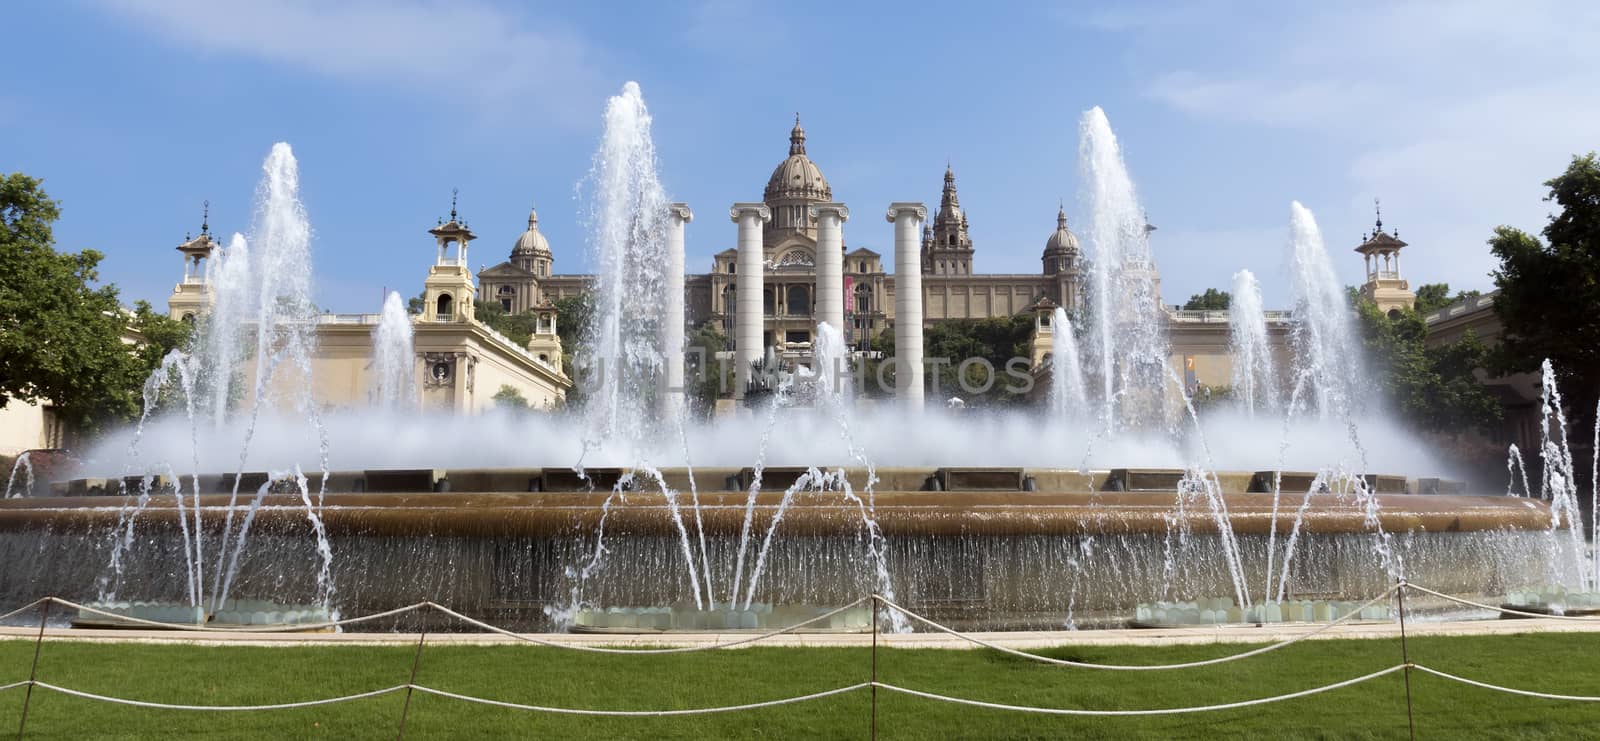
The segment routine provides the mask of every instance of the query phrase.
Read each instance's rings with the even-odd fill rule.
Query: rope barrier
[[[417,691],[466,702],[528,711],[575,715],[626,717],[655,717],[711,714],[763,708],[809,701],[860,690],[872,686],[873,682],[864,682],[856,684],[822,691],[805,695],[747,704],[701,708],[665,710],[599,710],[551,707],[523,704],[464,695],[418,685],[413,688]]]
[[[130,699],[98,694],[59,686],[38,680],[32,680],[18,684],[29,684],[66,695],[103,702],[155,709],[199,711],[267,711],[300,708],[336,704],[385,695],[406,689],[407,685],[399,685],[361,693],[336,697],[297,702],[261,705],[191,705],[163,703]]]
[[[41,605],[55,599],[52,597],[41,598],[9,612],[0,615],[0,622],[32,610]]]
[[[1359,615],[1362,610],[1394,593],[1401,585],[1396,585],[1373,597],[1354,609],[1331,622],[1303,635],[1236,654],[1210,659],[1171,664],[1139,665],[1102,664],[1053,658],[1000,645],[955,630],[912,612],[886,599],[880,598],[884,605],[934,629],[974,644],[1004,653],[1049,664],[1079,668],[1124,671],[1150,671],[1182,669],[1221,664],[1271,652],[1317,636]]]
[[[1502,606],[1492,606],[1443,593],[1413,584],[1405,583],[1407,588],[1463,605],[1491,611],[1533,618],[1541,618],[1570,621],[1594,623],[1600,623],[1600,617],[1572,616],[1521,611]]]
[[[588,646],[555,642],[537,638],[531,635],[521,634],[480,621],[435,603],[425,603],[445,614],[481,629],[520,641],[547,647],[605,654],[662,654],[685,653],[722,649],[759,642],[779,635],[790,633],[809,625],[826,620],[874,598],[862,597],[848,604],[803,621],[766,633],[726,642],[705,645],[650,649],[644,648],[611,648],[600,646]]]
[[[1315,688],[1269,697],[1214,705],[1134,710],[1102,710],[1059,708],[1045,708],[1003,704],[949,696],[881,683],[876,685],[887,690],[932,700],[984,708],[1042,714],[1084,716],[1144,716],[1186,714],[1239,708],[1272,703],[1313,695],[1362,683],[1404,669],[1405,664],[1398,664],[1372,673]]]
[[[214,626],[199,624],[164,622],[129,616],[73,602],[57,597],[46,597],[37,602],[53,602],[69,608],[133,624],[191,632],[228,633],[283,633],[315,631],[365,622],[398,615],[436,605],[426,601],[363,616],[313,623],[251,627]]]
[[[1600,696],[1585,696],[1556,694],[1511,688],[1470,679],[1420,665],[1413,665],[1414,669],[1448,680],[1500,692],[1530,697],[1546,699],[1585,702],[1600,702]]]

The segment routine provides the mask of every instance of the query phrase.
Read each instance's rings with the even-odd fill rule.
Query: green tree
[[[1564,173],[1544,183],[1550,189],[1546,199],[1562,207],[1542,230],[1544,241],[1510,226],[1498,226],[1488,243],[1501,265],[1492,273],[1498,292],[1493,306],[1505,329],[1504,340],[1493,356],[1496,372],[1536,372],[1545,358],[1552,361],[1567,402],[1576,414],[1585,417],[1593,413],[1600,390],[1600,232],[1600,159],[1593,153],[1574,157]]]
[[[593,312],[594,298],[590,292],[585,291],[576,295],[558,299],[552,302],[558,312],[557,333],[563,348],[563,372],[575,385],[567,392],[566,405],[569,409],[581,407],[584,399],[584,383],[578,378],[577,369],[581,361],[579,355],[585,349],[584,341]]]
[[[1474,290],[1466,290],[1458,292],[1452,297],[1449,293],[1449,286],[1446,282],[1420,285],[1415,292],[1416,298],[1414,306],[1414,310],[1419,314],[1425,315],[1467,299],[1480,296],[1481,292]]]
[[[497,332],[506,336],[520,347],[526,348],[537,326],[537,314],[531,311],[514,314],[508,312],[498,303],[493,301],[479,300],[475,302],[475,318]]]
[[[497,409],[518,412],[530,410],[530,404],[524,395],[517,389],[509,385],[502,385],[491,398]]]
[[[941,359],[937,366],[930,366],[925,373],[929,394],[937,390],[940,403],[951,396],[959,396],[969,404],[1011,404],[1021,401],[1021,395],[1012,393],[1008,389],[1014,379],[1006,375],[1007,363],[1014,357],[1028,358],[1034,325],[1032,313],[972,320],[950,320],[936,323],[924,331],[925,357],[930,360]],[[961,364],[969,358],[981,358],[988,363],[968,363],[963,379]],[[968,389],[988,388],[980,394],[964,390],[963,385]]]
[[[1381,312],[1375,303],[1358,299],[1356,306],[1363,342],[1377,379],[1385,394],[1397,405],[1406,421],[1422,430],[1452,434],[1469,429],[1486,430],[1501,418],[1500,406],[1477,379],[1474,372],[1488,363],[1489,349],[1471,332],[1456,342],[1430,351],[1425,348],[1427,329],[1421,314],[1414,310],[1402,311],[1392,317]]]
[[[1414,305],[1415,311],[1420,314],[1427,314],[1449,305],[1453,300],[1449,297],[1449,285],[1445,282],[1420,285],[1415,291],[1416,298]]]
[[[1231,304],[1231,294],[1226,291],[1220,291],[1214,288],[1207,288],[1203,293],[1192,295],[1183,307],[1184,310],[1228,310]]]
[[[155,333],[165,335],[168,327],[152,320],[153,312],[129,316],[119,305],[114,285],[96,285],[101,254],[91,249],[76,253],[57,252],[54,246],[52,224],[60,215],[59,204],[46,195],[40,180],[17,172],[0,179],[0,408],[12,399],[28,402],[50,400],[64,421],[79,432],[90,432],[134,416],[140,408],[138,394],[158,349],[134,352],[122,341],[129,324],[146,323]]]
[[[717,353],[725,351],[729,345],[727,336],[714,324],[706,323],[688,335],[686,339],[685,370],[685,394],[691,412],[703,418],[708,418],[714,414],[716,401],[725,390],[731,391],[733,387],[734,368],[731,362],[722,363],[717,360]]]

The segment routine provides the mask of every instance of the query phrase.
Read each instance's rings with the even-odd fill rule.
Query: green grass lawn
[[[550,706],[615,709],[685,708],[762,701],[866,681],[870,650],[762,648],[657,656],[611,656],[518,646],[425,648],[417,683],[465,694]],[[1229,702],[1309,688],[1399,664],[1399,643],[1389,640],[1308,641],[1277,652],[1219,666],[1160,672],[1116,672],[1055,667],[987,651],[880,649],[877,663],[880,681],[940,693],[1013,704],[1081,708],[1153,708]],[[266,704],[347,694],[405,683],[414,657],[413,647],[214,647],[46,642],[40,663],[40,679],[76,689],[152,701],[194,704]],[[1354,687],[1256,708],[1167,717],[1097,718],[1041,716],[965,707],[878,691],[879,738],[1234,738],[1311,739],[1406,738],[1407,731],[1403,681],[1398,672]],[[686,718],[585,718],[500,709],[420,694],[411,697],[408,738],[867,738],[869,731],[870,694],[865,691],[784,707]],[[394,738],[404,698],[399,693],[335,706],[249,713],[201,713],[114,706],[35,689],[27,725],[28,738]],[[1513,687],[1600,696],[1599,634],[1538,635],[1411,639],[1412,660],[1449,672]],[[1600,735],[1600,705],[1515,697],[1413,673],[1412,690],[1419,738],[1579,738]],[[1115,663],[1168,663],[1240,652],[1240,644],[1157,648],[1061,648],[1045,652],[1052,656]],[[27,678],[34,649],[29,641],[0,642],[0,684]],[[17,728],[24,690],[0,693],[0,734]]]

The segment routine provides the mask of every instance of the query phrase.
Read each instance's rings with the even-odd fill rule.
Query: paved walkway
[[[1131,645],[1146,646],[1221,643],[1273,643],[1310,633],[1323,626],[1319,624],[1278,624],[1267,626],[1213,626],[1184,628],[1065,631],[988,632],[968,634],[986,641],[1015,649],[1034,649],[1066,645],[1087,646]],[[45,630],[46,639],[109,643],[276,646],[415,645],[419,636],[414,633],[204,633],[166,630],[53,628]],[[1584,621],[1541,619],[1490,620],[1414,621],[1407,624],[1407,636],[1453,636],[1600,632],[1600,620]],[[560,634],[529,634],[541,640],[564,645],[623,647],[708,646],[752,637],[752,633],[673,633],[626,635]],[[866,647],[873,641],[867,633],[799,633],[774,636],[743,646]],[[955,636],[937,633],[879,634],[880,646],[898,648],[977,649],[976,645]],[[1399,639],[1399,624],[1392,622],[1359,622],[1343,624],[1318,635],[1312,639]],[[521,643],[512,638],[488,633],[429,633],[426,638],[428,645],[508,645]],[[35,640],[39,632],[37,627],[0,627],[0,640]]]

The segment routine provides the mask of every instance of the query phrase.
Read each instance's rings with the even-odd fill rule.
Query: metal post
[[[43,602],[38,634],[36,640],[35,652],[26,689],[24,705],[22,709],[17,737],[19,741],[23,738],[33,689],[40,657],[47,618],[52,598],[46,598]]]
[[[1410,678],[1411,664],[1408,657],[1406,634],[1406,619],[1404,595],[1407,584],[1404,580],[1397,580],[1397,589],[1402,656],[1404,667],[1403,672],[1406,696],[1409,736],[1414,741],[1415,737],[1415,730]]]
[[[869,687],[871,700],[871,715],[870,738],[875,741],[877,737],[877,653],[879,626],[879,614],[881,607],[879,595],[874,594],[872,600],[872,612],[871,621],[872,631],[871,654],[871,683]]]
[[[406,689],[406,693],[397,737],[397,741],[404,738],[405,726],[419,666],[426,635],[426,621],[420,627],[419,638],[409,679]]]

